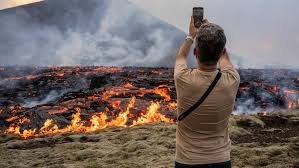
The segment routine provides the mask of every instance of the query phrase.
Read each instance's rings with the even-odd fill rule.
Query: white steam
[[[177,48],[185,33],[175,28],[140,10],[128,2],[123,0],[96,0],[85,1],[85,5],[98,5],[93,11],[89,11],[80,7],[78,0],[72,0],[69,3],[55,0],[48,0],[47,3],[55,7],[56,3],[60,5],[64,5],[76,14],[72,17],[57,16],[52,18],[59,20],[60,19],[59,23],[67,25],[69,21],[72,26],[65,26],[63,29],[56,24],[42,24],[30,21],[32,20],[27,11],[20,10],[14,14],[1,14],[1,24],[0,34],[2,37],[0,41],[0,61],[2,65],[16,65],[14,64],[47,66],[51,65],[60,66],[89,65],[137,66],[172,66]],[[84,18],[86,12],[93,13]],[[59,9],[53,9],[53,14],[54,12]],[[84,25],[88,22],[90,24]]]
[[[30,108],[40,105],[42,105],[48,103],[52,101],[56,101],[55,100],[60,97],[65,93],[66,93],[66,91],[60,92],[58,92],[54,90],[50,92],[44,99],[40,100],[26,100],[24,104],[23,103],[23,107]]]

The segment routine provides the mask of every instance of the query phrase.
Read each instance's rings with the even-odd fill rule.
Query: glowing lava
[[[98,95],[96,94],[87,98],[87,100],[96,101],[104,100],[109,101],[113,108],[121,110],[118,114],[115,114],[112,119],[107,116],[109,112],[108,108],[101,112],[96,112],[90,119],[84,120],[81,117],[81,109],[78,107],[89,107],[91,103],[86,102],[82,104],[80,99],[64,102],[65,107],[51,108],[47,114],[54,115],[62,113],[71,109],[75,110],[69,125],[63,128],[60,128],[53,119],[47,119],[39,130],[35,129],[29,129],[21,130],[23,124],[31,123],[29,119],[23,115],[15,116],[6,120],[9,122],[13,122],[5,132],[5,133],[18,135],[24,139],[34,138],[41,136],[69,132],[88,132],[115,126],[124,128],[152,122],[174,122],[174,119],[167,118],[167,117],[159,112],[161,108],[161,102],[168,109],[173,111],[176,107],[176,102],[171,102],[171,98],[169,94],[169,89],[165,86],[159,86],[153,89],[135,88],[132,83],[127,83],[121,86],[114,87]],[[149,106],[138,115],[132,113],[132,109],[140,109],[146,105],[141,100],[137,100],[136,96],[132,96],[125,107],[122,111],[122,104],[127,103],[123,101],[110,99],[111,97],[119,95],[129,95],[133,93],[139,96],[143,96],[146,94],[157,94],[164,98],[163,100],[150,102]],[[134,93],[130,89],[134,88]]]

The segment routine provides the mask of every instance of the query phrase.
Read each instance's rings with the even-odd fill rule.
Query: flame
[[[118,72],[119,72],[123,69],[119,67],[96,67],[98,68],[94,69],[94,71],[109,72],[115,72],[113,73]]]
[[[73,117],[73,118],[71,122],[71,126],[70,124],[67,128],[67,130],[72,131],[85,131],[83,130],[84,126],[83,128],[83,123],[81,121],[81,112],[79,108],[75,108],[76,112],[72,117]]]
[[[290,110],[294,109],[299,107],[299,97],[298,99],[299,91],[297,90],[284,90],[285,99],[287,100],[287,108]]]
[[[51,135],[59,133],[70,132],[89,132],[98,130],[113,126],[124,127],[129,127],[146,123],[157,122],[174,122],[174,120],[168,118],[160,113],[159,114],[160,102],[151,102],[150,106],[147,108],[146,112],[139,117],[133,121],[133,124],[128,126],[127,123],[130,118],[130,111],[134,106],[137,98],[133,96],[130,100],[127,107],[125,111],[119,113],[117,117],[108,122],[107,121],[108,117],[107,117],[106,113],[102,112],[98,114],[93,115],[90,120],[90,126],[85,126],[86,122],[81,119],[81,111],[79,108],[75,108],[75,112],[72,116],[72,119],[70,125],[64,128],[60,128],[55,124],[54,120],[50,119],[46,120],[42,127],[41,127],[39,131],[35,129],[29,129],[22,132],[20,130],[20,126],[25,122],[29,122],[29,119],[21,116],[19,118],[15,117],[9,119],[9,121],[20,120],[16,123],[13,123],[4,133],[10,134],[14,134],[18,135],[24,139],[32,138],[44,135]],[[175,103],[172,103],[171,106],[175,106]]]
[[[54,75],[61,77],[62,77],[66,74],[62,73],[57,73]]]
[[[59,132],[59,128],[58,127],[54,122],[52,119],[48,119],[44,124],[44,125],[40,130],[41,133],[44,134],[55,134]]]
[[[288,102],[288,109],[292,109],[293,105],[293,103],[292,102]]]
[[[36,129],[27,129],[29,130],[24,130],[22,135],[24,139],[27,139],[32,137],[36,137]]]
[[[127,83],[122,87],[126,88],[130,88],[134,87],[132,83]]]
[[[21,133],[20,132],[20,126],[15,126],[14,124],[10,126],[5,132],[8,134],[15,134],[20,136],[23,137]]]
[[[59,100],[54,106],[50,105],[46,105],[39,108],[51,115],[55,115],[63,113],[68,114],[69,112],[73,112],[68,125],[63,127],[56,123],[55,118],[45,120],[40,126],[33,129],[30,125],[31,120],[27,117],[23,115],[19,115],[25,108],[20,105],[11,106],[4,110],[0,106],[0,114],[3,113],[11,114],[12,117],[6,119],[6,122],[10,123],[9,127],[5,130],[5,133],[17,135],[24,139],[32,138],[68,132],[89,132],[116,126],[125,128],[152,122],[175,122],[175,120],[167,117],[164,113],[166,111],[176,111],[177,104],[170,95],[171,91],[167,85],[162,85],[152,88],[142,88],[134,86],[134,83],[128,82],[121,85],[103,90],[92,94],[60,102]],[[75,74],[75,76],[111,73],[116,72],[121,72],[123,68],[113,67],[98,67],[94,68],[86,67],[75,67],[71,69],[67,69],[58,67],[46,67],[48,68],[34,67],[41,70],[46,70],[47,73],[36,75],[9,77],[3,80],[32,80],[40,77],[51,76],[55,80],[65,80],[68,74]],[[269,86],[268,90],[274,93],[283,93],[287,102],[286,106],[290,109],[294,109],[299,107],[299,100],[298,95],[299,91],[295,90],[284,90],[279,86]],[[88,118],[84,117],[81,118],[81,111],[85,110],[90,111],[93,115]],[[257,114],[261,116],[267,116],[269,113],[265,111]],[[244,86],[239,89],[245,91],[249,90],[249,87]],[[144,70],[131,70],[128,72],[144,72]],[[154,95],[152,101],[148,102],[150,95]],[[161,74],[161,71],[153,71],[153,73]],[[94,103],[96,108],[90,108]],[[27,95],[34,96],[33,92]],[[102,107],[97,108],[97,104]],[[145,74],[141,77],[146,78]],[[55,70],[60,72],[54,72]],[[101,106],[107,104],[107,106]]]
[[[268,116],[269,114],[270,113],[265,111],[263,112],[258,113],[259,116]]]
[[[175,122],[171,119],[167,118],[163,115],[159,113],[158,114],[159,107],[160,109],[160,105],[159,103],[151,102],[151,104],[147,110],[147,113],[142,115],[142,116],[137,119],[137,121],[134,121],[133,125],[138,125],[146,123],[156,122],[160,121],[165,122]]]
[[[164,88],[163,89],[164,85],[163,85],[159,86],[159,87],[154,89],[154,93],[155,93],[165,98],[166,101],[171,101],[171,98],[169,94],[169,89],[168,88]]]
[[[91,120],[91,124],[92,123],[90,128],[87,130],[91,131],[95,131],[99,129],[103,129],[107,127],[108,125],[106,121],[108,117],[107,116],[105,113],[100,113],[100,116],[98,116],[94,115]]]
[[[174,111],[177,105],[177,103],[173,101],[170,95],[170,90],[165,84],[152,89],[148,89],[135,87],[131,82],[115,87],[113,87],[101,93],[97,93],[84,97],[64,101],[54,106],[42,106],[43,110],[47,110],[48,114],[53,115],[59,114],[68,111],[74,111],[69,125],[61,128],[56,124],[54,119],[46,119],[41,128],[31,129],[23,129],[23,127],[28,125],[32,121],[23,115],[15,116],[5,120],[11,124],[4,132],[8,134],[15,134],[24,139],[34,138],[41,136],[69,132],[89,132],[114,126],[126,128],[146,123],[155,122],[175,122],[173,118],[172,120],[159,112],[163,110]],[[92,117],[85,119],[81,119],[81,109],[89,109],[92,103],[101,103],[103,102],[110,103],[110,108],[106,107],[102,112],[95,112]],[[163,99],[152,101],[148,105],[142,97],[146,94],[155,94],[160,95]],[[22,106],[10,107],[10,113],[14,114],[16,112],[23,111]],[[49,73],[46,75],[61,77],[68,73],[66,70],[62,73]],[[107,71],[110,69],[106,67],[98,67],[95,71]],[[139,109],[145,109],[138,112],[139,113],[132,113]],[[119,71],[122,69],[116,68],[111,70]],[[111,111],[112,107],[116,111]],[[73,70],[69,73],[76,71],[77,70]],[[121,98],[117,98],[120,94]]]
[[[21,131],[20,125],[21,125],[26,122],[29,122],[30,120],[28,118],[21,116],[17,117],[13,117],[9,119],[5,120],[8,121],[18,120],[18,122],[14,123],[11,125],[10,126],[5,132],[5,133],[10,134],[15,134],[20,136],[24,138],[25,139],[32,138],[30,137],[35,137],[36,133],[36,130],[35,129],[31,129],[25,130],[21,133],[20,129]]]
[[[131,97],[133,98],[131,99],[127,108],[125,112],[120,113],[118,117],[114,120],[109,123],[109,126],[117,126],[126,127],[126,124],[128,120],[128,116],[130,113],[130,109],[134,107],[134,102],[135,104],[136,99],[135,97]]]
[[[114,109],[116,109],[120,107],[121,103],[121,101],[113,101],[111,104]]]
[[[22,115],[18,116],[14,116],[7,119],[6,120],[7,122],[11,122],[21,118],[22,117],[24,116]]]

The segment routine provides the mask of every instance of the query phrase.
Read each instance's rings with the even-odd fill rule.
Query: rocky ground
[[[32,167],[63,168],[109,168],[122,167],[138,168],[151,167],[155,168],[160,167],[174,167],[175,137],[176,124],[166,123],[153,123],[129,128],[119,128],[115,127],[84,134],[70,133],[44,137],[28,140],[20,140],[18,137],[10,135],[0,135],[0,167],[7,168],[19,167],[22,168]],[[232,154],[233,167],[238,168],[244,167],[253,168],[259,167],[274,168],[282,168],[293,167],[299,160],[299,111],[288,113],[276,113],[265,116],[254,115],[234,116],[231,117],[229,129],[233,143]]]

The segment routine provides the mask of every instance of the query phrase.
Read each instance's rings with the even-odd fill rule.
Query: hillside
[[[185,33],[138,8],[138,7],[125,0],[90,0],[86,1],[76,0],[47,0],[42,2],[27,5],[0,11],[0,19],[2,23],[0,26],[0,59],[1,65],[33,65],[46,66],[53,65],[57,66],[84,65],[143,66],[173,66],[176,51],[178,46],[184,38]]]

